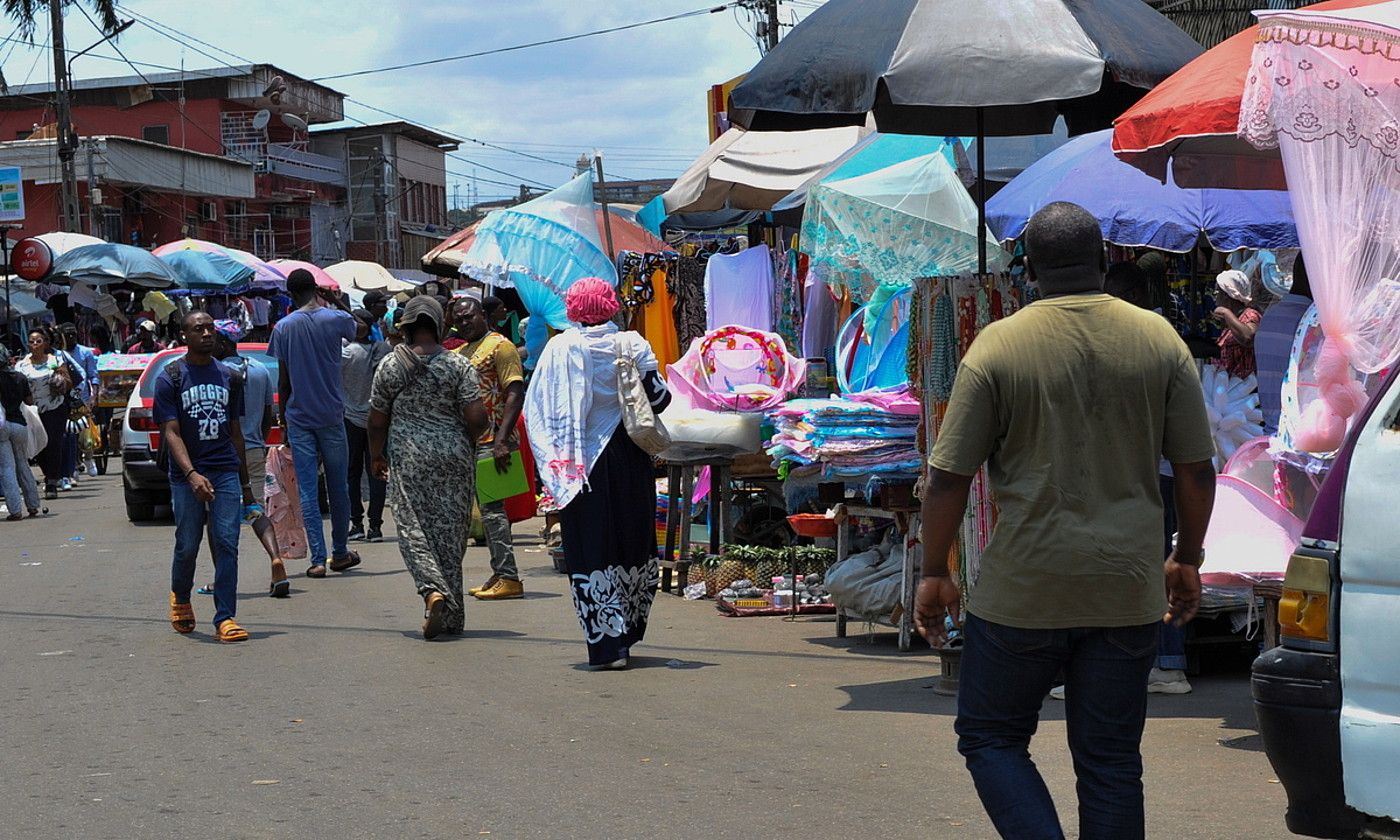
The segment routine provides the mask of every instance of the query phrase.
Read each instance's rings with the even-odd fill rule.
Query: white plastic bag
[[[26,425],[28,434],[28,444],[26,450],[26,460],[32,460],[48,445],[48,435],[43,426],[37,407],[27,404],[22,404],[21,408],[24,421]]]

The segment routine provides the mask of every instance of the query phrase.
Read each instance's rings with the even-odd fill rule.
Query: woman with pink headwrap
[[[544,347],[526,396],[524,416],[542,482],[559,507],[563,546],[577,613],[587,641],[590,666],[596,669],[626,669],[631,647],[643,639],[659,573],[653,521],[656,501],[653,459],[632,441],[622,424],[616,362],[629,358],[641,373],[652,409],[660,413],[671,400],[651,348],[639,333],[620,330],[612,321],[620,307],[614,290],[606,280],[586,277],[570,286],[566,294],[567,317],[577,325],[556,336]]]
[[[1262,316],[1259,310],[1252,306],[1253,298],[1252,283],[1247,275],[1237,270],[1227,270],[1217,276],[1216,308],[1213,313],[1223,328],[1218,343],[1220,350],[1220,366],[1232,376],[1242,380],[1256,373],[1256,359],[1254,351],[1254,338]]]

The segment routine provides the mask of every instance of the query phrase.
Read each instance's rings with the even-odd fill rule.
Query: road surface
[[[422,609],[393,542],[359,546],[366,562],[348,574],[313,581],[296,574],[290,601],[266,598],[266,562],[248,530],[242,543],[239,618],[253,635],[247,644],[219,645],[210,638],[211,598],[194,596],[200,629],[188,638],[169,629],[166,604],[172,531],[169,521],[137,526],[125,522],[118,476],[87,481],[55,503],[47,519],[0,524],[0,700],[7,717],[0,734],[0,836],[18,838],[646,838],[995,838],[954,747],[953,700],[933,693],[938,660],[927,652],[900,655],[888,631],[836,640],[832,621],[721,618],[710,604],[659,595],[648,636],[627,673],[591,673],[565,585],[527,526],[518,526],[519,558],[529,596],[525,601],[469,604],[465,638],[426,644],[418,634]],[[1153,698],[1145,742],[1150,838],[1282,838],[1283,794],[1258,744],[1245,674],[1198,678],[1193,696]],[[1074,837],[1073,788],[1061,709],[1051,699],[1033,749]],[[466,564],[473,583],[488,574],[485,550],[473,548]],[[212,575],[202,556],[199,581]]]

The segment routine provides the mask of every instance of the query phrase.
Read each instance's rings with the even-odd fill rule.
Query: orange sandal
[[[226,643],[245,641],[249,638],[249,633],[232,619],[227,619],[217,625],[216,632],[216,639],[221,642]]]
[[[175,631],[182,634],[188,634],[194,631],[196,627],[196,621],[193,609],[190,603],[179,604],[176,600],[176,595],[172,592],[169,597],[170,613],[170,623]]]

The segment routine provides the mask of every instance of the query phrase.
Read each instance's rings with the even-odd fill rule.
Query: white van
[[[1328,838],[1400,838],[1400,500],[1400,379],[1394,371],[1356,423],[1324,483],[1308,521],[1302,545],[1290,560],[1279,608],[1280,646],[1262,654],[1253,665],[1253,696],[1266,753],[1288,795],[1287,826],[1297,834]]]

